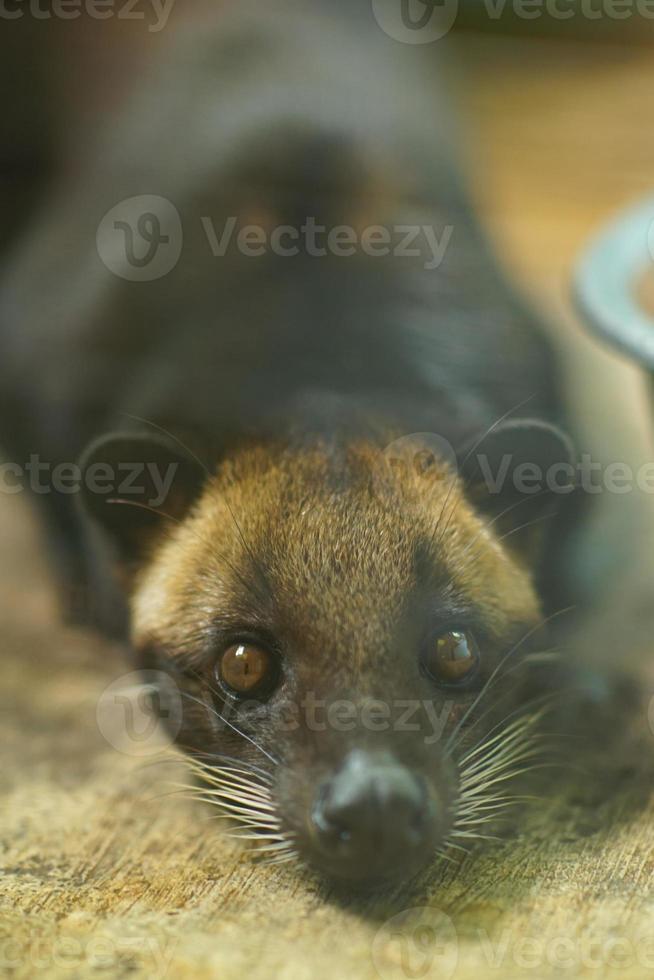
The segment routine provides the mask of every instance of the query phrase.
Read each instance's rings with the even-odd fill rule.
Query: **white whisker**
[[[538,763],[532,765],[542,754],[543,733],[536,729],[545,712],[545,708],[533,713],[516,718],[498,732],[496,727],[476,745],[469,749],[459,762],[459,794],[452,829],[446,841],[447,846],[456,846],[456,840],[499,840],[499,838],[480,832],[482,828],[528,797],[497,792],[497,787],[539,767]],[[453,745],[450,741],[450,752]]]
[[[293,835],[283,830],[271,789],[272,781],[271,777],[257,769],[242,765],[234,764],[234,759],[224,765],[194,756],[188,760],[190,768],[199,781],[196,785],[173,784],[190,799],[208,804],[217,810],[213,818],[227,821],[235,825],[226,835],[232,839],[250,843],[251,855],[265,859],[266,863],[286,863],[297,860],[297,853],[293,845]]]

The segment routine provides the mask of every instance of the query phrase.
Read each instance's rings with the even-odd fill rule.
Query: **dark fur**
[[[110,132],[95,169],[82,184],[63,188],[4,283],[0,296],[5,446],[17,461],[36,451],[52,462],[76,460],[89,439],[112,428],[161,426],[189,451],[185,465],[205,464],[216,480],[195,479],[196,504],[187,521],[185,505],[158,525],[151,513],[102,519],[128,529],[118,554],[133,605],[132,637],[144,658],[179,672],[184,685],[212,701],[211,663],[227,637],[252,631],[284,651],[287,685],[278,697],[295,703],[310,690],[329,701],[340,696],[430,698],[433,690],[418,670],[416,652],[428,632],[470,616],[485,641],[484,678],[543,615],[532,581],[544,583],[543,566],[514,541],[499,543],[507,523],[484,529],[484,515],[500,509],[475,496],[472,480],[454,485],[451,470],[436,468],[435,496],[425,501],[373,489],[378,451],[397,434],[434,431],[462,451],[507,416],[524,415],[558,425],[564,421],[554,357],[541,330],[500,277],[459,184],[438,66],[382,35],[364,3],[280,4],[276,10],[246,8],[207,31],[177,40],[126,118]],[[325,225],[453,225],[452,242],[439,269],[425,270],[421,258],[348,258],[211,256],[199,219],[209,214],[219,227],[231,213],[272,226],[314,216]],[[95,253],[95,231],[104,212],[121,199],[146,192],[170,198],[183,216],[186,248],[175,271],[155,283],[127,283],[109,273]],[[300,732],[280,739],[267,707],[239,722],[285,763],[276,775],[280,812],[306,852],[305,813],[316,786],[354,740]],[[49,494],[42,510],[58,544],[57,572],[71,577],[73,595],[86,594],[98,560],[95,550],[90,563],[72,498]],[[419,734],[393,743],[401,758],[429,776],[448,828],[456,808],[456,764],[438,745],[426,750]],[[196,751],[233,753],[248,763],[261,762],[252,746],[228,731],[216,734],[207,711],[188,705],[181,742]],[[477,734],[490,729],[521,696],[512,678]],[[536,429],[528,448],[533,462],[550,461],[547,428]],[[450,719],[449,734],[475,698],[464,696]],[[89,501],[96,517],[106,501]],[[512,525],[526,521],[518,508]],[[546,610],[556,600],[543,592]]]

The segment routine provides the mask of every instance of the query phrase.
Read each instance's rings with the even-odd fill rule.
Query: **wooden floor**
[[[115,751],[100,732],[96,718],[97,702],[107,685],[128,668],[117,651],[87,635],[60,627],[25,500],[18,497],[0,498],[1,670],[0,738],[2,806],[0,810],[0,971],[16,977],[245,978],[253,980],[460,978],[590,977],[641,980],[654,974],[654,802],[650,798],[654,740],[643,710],[601,756],[601,779],[588,773],[586,753],[573,742],[567,756],[578,765],[562,770],[545,797],[494,843],[423,875],[412,892],[381,894],[363,904],[344,900],[296,870],[257,867],[207,819],[206,811],[172,793],[168,784],[184,778],[180,764],[157,754],[140,758]],[[633,369],[587,347],[571,319],[566,297],[571,261],[589,233],[616,208],[654,186],[654,56],[651,51],[537,42],[469,41],[461,86],[470,114],[468,144],[481,206],[507,264],[554,315],[577,361],[618,378],[619,402],[634,411],[643,389]],[[647,419],[633,414],[634,452],[649,435]],[[434,931],[415,932],[420,920]]]

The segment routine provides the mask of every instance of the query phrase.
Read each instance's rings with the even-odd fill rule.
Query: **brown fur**
[[[300,851],[306,831],[306,814],[319,782],[353,745],[388,744],[410,766],[436,782],[441,805],[451,822],[457,802],[456,761],[446,758],[443,743],[479,693],[445,694],[420,673],[419,654],[425,635],[457,616],[473,619],[482,650],[482,674],[487,680],[516,642],[539,621],[539,605],[527,570],[499,539],[498,532],[468,504],[462,485],[445,464],[435,464],[428,475],[386,471],[382,455],[374,446],[361,443],[338,449],[321,445],[301,450],[271,446],[244,449],[222,463],[185,521],[170,525],[136,580],[132,599],[134,644],[144,653],[156,650],[161,664],[175,667],[195,697],[213,707],[218,702],[213,667],[231,635],[263,635],[279,653],[283,666],[282,684],[269,703],[230,716],[281,764],[272,770],[282,825],[296,835]],[[297,709],[309,696],[327,704],[347,697],[359,707],[368,701],[433,703],[450,714],[439,744],[425,744],[425,719],[416,734],[372,734],[356,726],[347,732],[314,729]],[[209,755],[227,753],[250,764],[272,767],[252,743],[217,725],[214,712],[189,702],[180,741],[186,748]],[[508,686],[483,704],[487,730],[507,712]],[[289,730],[271,722],[271,705],[283,712],[293,709],[300,722]]]
[[[383,465],[379,450],[367,444],[351,445],[342,459],[336,460],[327,448],[318,446],[309,451],[281,450],[275,446],[248,448],[225,462],[208,484],[188,520],[169,530],[138,578],[133,600],[133,634],[137,647],[144,636],[156,636],[166,647],[183,655],[214,619],[233,625],[271,626],[259,604],[262,583],[256,579],[260,567],[277,606],[270,610],[301,645],[325,638],[337,660],[347,648],[350,667],[366,663],[371,653],[365,645],[374,640],[379,655],[379,635],[374,630],[390,631],[408,592],[416,586],[415,551],[419,544],[427,549],[434,573],[447,582],[452,594],[476,607],[498,641],[504,639],[511,624],[536,621],[540,608],[527,571],[467,501],[461,485],[444,465],[432,481],[429,494],[412,493],[417,478],[407,473],[384,485],[375,476]],[[242,576],[251,582],[251,596],[244,589]]]

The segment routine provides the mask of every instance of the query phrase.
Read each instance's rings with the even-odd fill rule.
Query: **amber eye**
[[[431,641],[423,657],[423,664],[426,671],[432,679],[441,684],[448,685],[458,685],[470,681],[476,672],[479,661],[479,651],[473,635],[469,631],[450,630]]]
[[[254,695],[270,692],[277,678],[278,668],[276,657],[264,648],[250,643],[238,643],[227,648],[220,659],[217,669],[218,676],[222,686],[231,694],[239,696]]]

